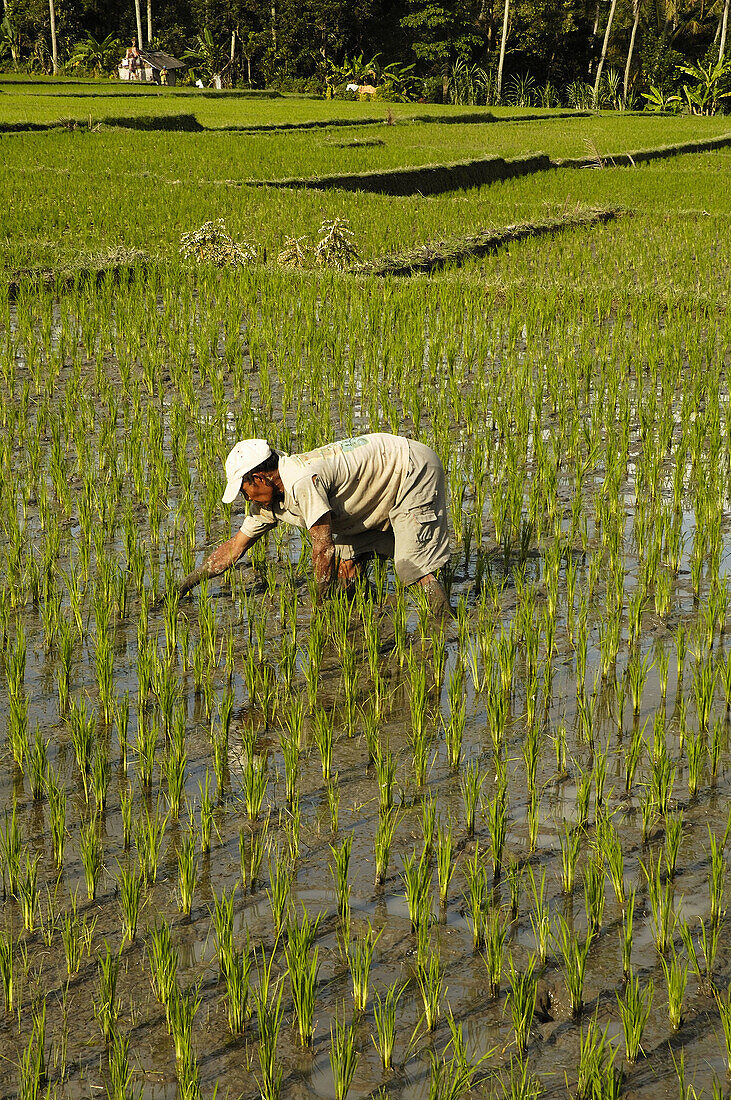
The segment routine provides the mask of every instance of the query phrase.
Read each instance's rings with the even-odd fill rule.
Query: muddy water
[[[147,929],[163,916],[171,925],[182,989],[199,982],[201,1002],[192,1032],[202,1095],[258,1095],[257,1023],[252,1017],[242,1037],[230,1036],[211,916],[214,895],[235,887],[235,944],[274,956],[273,973],[284,981],[284,1021],[278,1045],[283,1097],[334,1097],[329,1058],[331,1024],[336,1012],[352,1013],[351,975],[343,953],[330,846],[353,836],[349,874],[353,937],[370,922],[380,933],[371,974],[368,1010],[356,1026],[359,1058],[350,1096],[365,1097],[383,1089],[389,1096],[418,1100],[429,1095],[430,1051],[442,1052],[449,1038],[448,1007],[463,1027],[470,1058],[484,1060],[474,1091],[487,1095],[505,1083],[514,1046],[507,998],[507,954],[523,969],[535,951],[529,866],[537,882],[544,872],[551,918],[561,915],[583,937],[588,927],[581,879],[594,839],[595,800],[592,792],[573,896],[561,892],[560,825],[578,822],[576,802],[582,774],[592,770],[593,754],[577,723],[575,653],[566,631],[565,576],[561,576],[556,645],[549,687],[544,666],[538,675],[545,730],[538,771],[540,798],[536,846],[531,852],[523,754],[527,684],[524,652],[517,652],[505,739],[509,803],[506,861],[519,869],[518,913],[510,923],[500,998],[490,1001],[484,962],[474,951],[466,911],[464,863],[479,849],[489,861],[490,835],[484,807],[478,814],[475,838],[467,837],[459,778],[449,767],[441,723],[449,718],[449,677],[490,625],[507,630],[528,593],[543,601],[541,558],[532,555],[516,588],[516,562],[493,559],[487,570],[495,589],[481,621],[472,584],[478,564],[473,556],[454,576],[452,602],[464,595],[469,609],[465,627],[447,632],[444,676],[430,688],[431,763],[425,788],[416,787],[412,763],[409,665],[393,652],[394,585],[376,609],[381,641],[379,667],[386,689],[378,736],[397,756],[395,800],[401,811],[386,882],[374,888],[374,836],[378,820],[378,783],[359,718],[348,737],[340,655],[331,640],[325,647],[317,703],[335,712],[333,763],[340,789],[338,831],[334,833],[320,761],[307,718],[299,781],[301,822],[290,896],[295,909],[324,914],[317,938],[320,964],[312,1050],[301,1051],[293,1028],[290,989],[272,918],[268,858],[256,890],[243,890],[238,837],[268,830],[272,863],[285,858],[287,811],[283,759],[277,731],[305,687],[302,653],[288,694],[280,683],[273,722],[249,695],[242,666],[249,639],[247,613],[267,616],[266,657],[278,668],[282,652],[278,589],[270,597],[249,565],[211,590],[219,639],[233,638],[233,713],[229,750],[229,782],[215,810],[211,852],[199,854],[200,872],[190,918],[178,911],[176,853],[190,818],[198,828],[202,783],[212,768],[207,701],[178,653],[175,667],[185,719],[187,760],[186,801],[179,823],[168,819],[156,881],[146,892],[137,939],[122,944],[117,878],[120,866],[135,865],[135,848],[124,849],[120,791],[132,789],[135,820],[147,811],[167,813],[160,734],[151,792],[140,788],[134,748],[125,773],[116,726],[97,722],[95,738],[108,746],[112,772],[107,810],[99,819],[105,865],[94,902],[88,901],[80,852],[80,823],[90,818],[56,692],[57,654],[46,646],[39,610],[30,605],[10,617],[8,645],[13,647],[21,623],[29,646],[25,679],[31,737],[37,724],[49,745],[49,761],[67,792],[67,843],[62,873],[53,871],[48,800],[31,797],[28,774],[17,769],[6,744],[0,771],[0,807],[16,807],[23,843],[38,862],[39,904],[34,931],[24,932],[18,901],[5,894],[2,925],[15,941],[16,1011],[0,1020],[0,1085],[6,1096],[18,1089],[18,1064],[31,1038],[33,1006],[45,995],[47,1076],[58,1094],[78,1098],[99,1094],[108,1085],[107,1050],[94,1010],[100,993],[96,956],[121,947],[118,1030],[130,1038],[131,1091],[153,1100],[177,1095],[176,1062],[163,1010],[154,997],[146,948]],[[647,723],[647,741],[658,713],[666,714],[667,751],[676,768],[672,806],[685,814],[672,905],[694,928],[710,914],[708,830],[722,837],[729,817],[728,712],[718,683],[710,722],[722,721],[723,752],[715,781],[704,771],[697,799],[687,798],[688,768],[679,743],[681,700],[686,700],[688,729],[697,725],[688,656],[683,681],[679,683],[672,634],[681,620],[691,630],[699,613],[683,570],[670,614],[664,621],[646,612],[640,648],[665,647],[670,655],[667,694],[662,699],[657,671],[651,668],[637,717],[627,700],[618,719],[613,675],[600,681],[599,627],[591,615],[585,691],[594,700],[593,737],[608,752],[604,804],[622,839],[626,885],[637,888],[632,965],[643,987],[654,981],[654,1001],[642,1042],[645,1057],[625,1069],[625,1095],[676,1096],[678,1085],[672,1054],[684,1049],[686,1081],[710,1093],[713,1078],[725,1079],[726,1058],[718,1012],[708,985],[690,973],[681,1030],[669,1031],[662,969],[652,934],[651,907],[641,861],[647,866],[666,842],[662,819],[656,816],[642,842],[640,801],[651,771],[646,753],[627,795],[624,756],[634,725]],[[573,1021],[558,956],[552,944],[540,978],[540,1013],[535,1017],[528,1046],[529,1067],[550,1095],[574,1090],[581,1029],[593,1015],[624,1054],[617,997],[623,990],[620,942],[622,914],[607,877],[603,923],[588,952],[583,1019]],[[423,847],[422,805],[432,797],[438,818],[453,822],[456,868],[444,909],[440,911],[434,867],[431,939],[445,969],[442,1014],[434,1032],[413,1038],[422,1010],[416,975],[416,948],[401,878],[404,857]],[[495,769],[485,694],[466,672],[464,757],[484,771],[483,804],[495,796]],[[131,697],[129,742],[135,744],[138,649],[135,605],[114,628],[114,689]],[[397,1011],[395,1071],[383,1073],[371,1036],[375,1031],[372,994],[395,983],[407,985]],[[268,786],[263,813],[254,825],[247,824],[241,761],[244,738],[253,735],[267,762]],[[60,922],[77,896],[79,919],[94,926],[77,975],[67,976]],[[71,695],[98,707],[92,620],[76,650]],[[365,632],[355,609],[348,636],[358,656],[358,705],[372,707],[374,690],[363,651]],[[409,609],[406,647],[433,680],[431,647],[422,645],[419,616]],[[297,641],[305,648],[311,632],[311,613],[303,576],[297,577]],[[731,956],[722,932],[715,969],[717,987],[728,987]],[[181,604],[179,621],[198,637],[198,597]],[[552,737],[566,728],[566,773],[558,774]],[[593,533],[589,528],[587,552],[578,569],[577,592],[588,585]],[[221,661],[207,689],[219,699],[229,682]],[[492,905],[510,905],[509,886],[505,876],[493,889]],[[152,610],[147,635],[164,640],[164,616]],[[0,686],[0,720],[7,726],[11,709],[6,680]],[[280,545],[278,554],[299,557],[298,540]],[[74,529],[64,536],[60,560],[73,551]],[[108,551],[123,561],[121,544],[112,539]],[[31,508],[28,531],[42,538]],[[629,590],[634,563],[628,548],[626,559]],[[272,546],[268,557],[284,580]],[[623,645],[616,677],[627,663]],[[217,528],[211,542],[228,534]]]
[[[291,1005],[285,982],[285,1022],[279,1044],[284,1096],[334,1096],[328,1056],[332,1015],[343,1001],[351,1009],[350,975],[339,945],[330,845],[350,833],[354,837],[350,870],[353,933],[369,921],[382,931],[371,975],[371,989],[382,991],[394,982],[409,983],[399,1008],[394,1073],[384,1075],[369,1035],[374,1031],[372,1005],[358,1026],[359,1062],[350,1095],[365,1096],[384,1085],[391,1095],[418,1098],[428,1095],[428,1049],[442,1050],[447,1040],[446,1005],[463,1024],[470,1052],[476,1059],[491,1050],[483,1069],[491,1075],[506,1067],[513,1037],[504,989],[498,1003],[489,1002],[484,962],[472,952],[460,864],[474,852],[475,841],[487,854],[490,840],[484,814],[478,814],[476,839],[466,838],[459,781],[449,769],[436,713],[448,716],[447,687],[434,694],[434,759],[425,793],[415,787],[410,761],[407,674],[388,651],[389,623],[386,611],[382,665],[393,700],[380,729],[398,758],[397,785],[404,808],[385,885],[375,891],[373,839],[378,818],[377,781],[362,733],[349,738],[337,718],[333,764],[340,784],[339,833],[334,837],[317,748],[306,748],[300,761],[302,829],[291,894],[295,907],[326,914],[317,940],[321,959],[313,1050],[302,1053],[290,1029]],[[16,956],[22,1000],[20,1017],[5,1018],[0,1034],[5,1057],[13,1059],[27,1041],[29,1009],[35,995],[45,990],[50,1075],[66,1096],[87,1096],[105,1083],[105,1045],[93,1013],[98,984],[94,952],[122,942],[114,873],[132,857],[123,850],[118,788],[125,784],[115,730],[98,729],[98,737],[109,737],[113,772],[108,809],[102,820],[105,867],[96,901],[87,902],[78,846],[78,820],[86,813],[67,736],[59,720],[49,664],[33,614],[24,616],[29,655],[26,677],[32,730],[37,722],[50,743],[50,762],[67,781],[69,833],[63,873],[52,874],[47,802],[33,803],[23,776],[5,759],[2,796],[6,805],[16,797],[22,834],[39,863],[40,909],[48,929],[23,934],[17,902],[6,897],[3,923],[18,938]],[[257,729],[260,747],[269,749],[270,834],[282,849],[285,835],[276,822],[285,805],[284,767],[276,736],[247,697],[243,676],[233,673],[236,701],[231,737],[231,788],[216,811],[212,852],[203,860],[191,919],[181,917],[175,904],[177,824],[168,824],[156,884],[148,891],[138,939],[123,948],[119,987],[120,1025],[130,1037],[135,1080],[150,1098],[175,1094],[175,1060],[163,1013],[152,993],[144,947],[144,926],[162,914],[170,921],[180,953],[180,985],[201,981],[201,1004],[193,1033],[203,1092],[210,1095],[216,1083],[232,1095],[256,1095],[256,1023],[252,1020],[243,1039],[229,1036],[209,910],[213,894],[237,882],[235,938],[272,951],[274,938],[265,861],[260,888],[244,895],[240,882],[238,835],[245,818],[240,767],[242,729]],[[599,699],[594,732],[609,751],[605,799],[622,839],[627,884],[637,887],[633,964],[643,983],[653,978],[656,998],[642,1044],[648,1057],[626,1070],[625,1089],[674,1096],[677,1084],[670,1051],[683,1044],[687,1079],[708,1088],[715,1073],[723,1080],[725,1059],[717,1011],[707,988],[690,975],[683,1026],[675,1037],[668,1030],[662,973],[651,933],[650,909],[642,867],[664,842],[659,820],[642,845],[638,805],[646,765],[639,770],[635,796],[627,800],[616,716],[603,717]],[[557,779],[550,739],[542,751],[540,821],[536,851],[528,852],[527,804],[522,766],[524,688],[517,672],[507,741],[510,802],[507,857],[546,875],[548,904],[583,934],[587,925],[579,873],[574,897],[562,895],[557,822],[575,819],[576,775],[588,764],[587,745],[575,735],[575,676],[568,649],[555,668],[546,726],[552,732],[563,722],[568,732],[569,776]],[[458,862],[445,910],[440,913],[435,893],[432,935],[444,965],[446,994],[442,1022],[409,1053],[407,1047],[422,1010],[414,975],[417,957],[401,878],[402,856],[422,847],[421,802],[426,792],[435,800],[439,817],[453,820]],[[688,778],[681,764],[676,775],[676,802],[686,813],[673,905],[689,921],[709,917],[707,827],[722,835],[727,822],[729,785],[725,766],[712,788],[706,780],[694,804],[683,798]],[[575,1078],[580,1026],[571,1019],[561,969],[553,952],[541,977],[548,1008],[534,1023],[529,1048],[530,1065],[549,1091],[560,1091]],[[621,1043],[616,993],[622,991],[620,941],[622,914],[608,881],[603,926],[588,955],[584,1017],[592,1015]],[[195,819],[198,785],[210,763],[205,708],[187,673],[179,679],[187,712],[188,794]],[[67,980],[60,934],[48,912],[67,909],[76,891],[81,915],[96,921],[91,958],[85,956],[78,975]],[[486,771],[485,797],[494,794],[492,754],[483,699],[467,680],[464,755]],[[509,950],[517,966],[525,966],[534,949],[529,882],[523,873],[518,914],[510,929]],[[133,689],[135,635],[122,625],[116,632],[120,689]],[[323,659],[321,704],[337,706],[338,658],[331,647]],[[677,687],[672,660],[666,711],[669,753],[677,757]],[[652,672],[644,692],[640,724],[663,706]],[[94,696],[93,669],[83,659],[74,673],[74,692]],[[225,586],[215,602],[221,625],[236,619],[235,604]],[[730,961],[723,936],[716,969],[721,985]],[[3,1088],[11,1092],[18,1071],[7,1061],[2,1068]],[[244,569],[243,579],[255,601],[270,602]],[[459,642],[447,640],[447,677],[457,659]],[[409,616],[409,643],[420,652],[416,615]],[[510,622],[513,596],[508,582],[501,621]],[[366,663],[361,666],[361,700],[370,696]],[[599,655],[590,647],[587,676],[591,684]],[[578,867],[584,864],[593,834],[589,825]],[[503,881],[494,900],[508,901],[508,885]],[[306,638],[309,612],[303,608],[299,629]],[[163,783],[156,769],[152,805]],[[195,604],[181,612],[195,621]],[[145,804],[136,788],[136,812]],[[282,973],[281,950],[273,971]],[[626,704],[625,727],[633,724]]]

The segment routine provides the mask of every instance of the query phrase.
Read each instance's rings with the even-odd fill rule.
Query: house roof
[[[186,67],[185,63],[176,59],[170,55],[157,51],[140,50],[139,52],[142,59],[153,68],[157,70],[182,68]]]

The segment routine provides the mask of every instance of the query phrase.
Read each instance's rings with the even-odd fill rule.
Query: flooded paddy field
[[[593,315],[545,297],[486,310],[484,290],[461,288],[459,315],[444,300],[453,285],[421,282],[401,291],[399,323],[382,327],[391,291],[324,278],[287,297],[281,277],[241,274],[173,284],[162,278],[6,304],[3,349],[3,545],[2,816],[2,1090],[24,1095],[34,1077],[60,1095],[243,1095],[328,1096],[347,1095],[433,1096],[550,1093],[675,1095],[680,1071],[696,1090],[723,1089],[726,1076],[728,735],[731,665],[726,645],[729,453],[726,335],[693,311],[666,313],[647,327],[647,307]],[[455,554],[446,579],[456,620],[438,624],[379,566],[352,602],[338,597],[313,610],[307,543],[297,533],[274,537],[231,575],[178,602],[173,583],[241,520],[220,506],[221,457],[234,437],[265,433],[284,450],[384,426],[434,442],[447,464]],[[419,334],[409,318],[418,289],[421,307]]]
[[[349,216],[369,254],[575,206],[622,200],[632,213],[610,225],[526,241],[439,277],[391,280],[325,271],[284,271],[271,262],[236,270],[186,266],[176,250],[188,223],[163,185],[135,208],[132,185],[116,203],[134,241],[153,220],[167,260],[41,289],[19,277],[0,299],[0,855],[0,1092],[7,1097],[331,1097],[454,1100],[459,1097],[727,1097],[731,1030],[728,894],[731,664],[728,588],[731,437],[725,153],[719,152],[631,170],[556,173],[432,200],[336,194],[267,198],[231,217],[258,218],[274,242],[301,217]],[[453,558],[444,578],[455,618],[441,624],[379,564],[350,601],[337,595],[315,608],[308,538],[286,529],[258,545],[238,568],[179,600],[175,584],[241,523],[243,511],[222,506],[223,459],[236,438],[263,437],[288,453],[369,431],[395,431],[435,446],[447,470]],[[68,252],[71,219],[49,181],[37,185],[48,218],[29,245],[15,222],[7,232],[13,256]]]

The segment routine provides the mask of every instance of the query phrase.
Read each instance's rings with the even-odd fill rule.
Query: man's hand
[[[187,576],[179,583],[178,590],[179,595],[183,596],[198,584],[204,578],[214,577],[224,572],[238,561],[241,556],[256,540],[249,537],[240,532],[219,546],[205,559],[203,563]]]

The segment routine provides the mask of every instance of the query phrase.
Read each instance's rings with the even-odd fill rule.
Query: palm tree
[[[58,69],[58,56],[57,45],[56,22],[55,7],[54,0],[49,0],[50,27],[51,37],[51,47],[53,72],[56,76]]]
[[[724,59],[725,49],[727,35],[729,11],[729,0],[725,0],[722,16],[718,59],[721,63]]]

